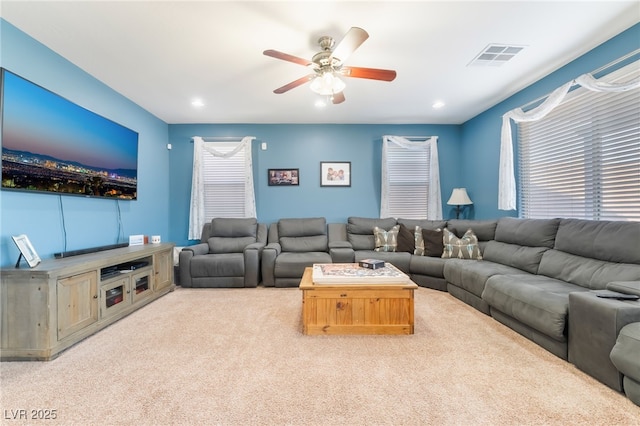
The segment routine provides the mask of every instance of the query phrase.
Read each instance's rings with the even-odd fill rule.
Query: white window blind
[[[206,150],[202,151],[203,169],[203,184],[205,217],[207,221],[217,217],[245,217],[245,147],[238,152],[231,157],[225,157],[215,156]],[[215,150],[227,154],[237,148],[238,143],[214,143]]]
[[[422,219],[426,218],[428,209],[430,145],[425,143],[418,149],[407,149],[394,143],[389,143],[386,150],[387,158],[388,204],[388,216],[395,217]]]
[[[543,218],[566,217],[599,220],[627,220],[640,221],[640,89],[614,93],[596,92],[579,87],[568,94],[562,103],[541,120],[518,124],[518,148],[520,217],[528,218]],[[640,78],[640,61],[636,61],[599,79],[611,83],[621,83]]]

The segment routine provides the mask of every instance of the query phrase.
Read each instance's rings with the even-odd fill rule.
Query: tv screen
[[[137,198],[137,171],[138,133],[79,106],[7,70],[2,68],[1,97],[2,189],[132,200]]]

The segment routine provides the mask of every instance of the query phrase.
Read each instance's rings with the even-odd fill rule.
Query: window
[[[541,120],[518,124],[518,148],[520,217],[531,218],[543,218],[566,217],[599,220],[629,220],[640,221],[640,90],[636,89],[617,93],[591,91],[580,87],[567,94],[563,102]],[[609,83],[623,83],[640,78],[640,68],[637,61],[599,79]]]
[[[189,239],[200,239],[202,229],[205,223],[216,217],[256,217],[256,213],[252,169],[251,146],[254,137],[246,137],[237,142],[206,142],[200,137],[194,137],[194,157],[189,224]]]
[[[383,142],[382,190],[381,199],[381,217],[395,217],[421,219],[442,219],[442,213],[439,184],[439,179],[436,137],[432,137],[422,141],[411,141],[405,138],[396,136],[385,136]]]
[[[245,213],[245,149],[243,145],[236,154],[230,157],[224,157],[216,156],[205,149],[202,153],[203,169],[203,185],[205,216],[207,221],[217,217],[244,217]],[[226,154],[238,147],[238,143],[208,143],[204,143],[211,146],[218,152]]]

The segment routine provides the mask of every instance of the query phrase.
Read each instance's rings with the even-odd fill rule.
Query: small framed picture
[[[324,187],[335,186],[342,187],[351,187],[351,162],[320,162],[321,186]]]
[[[299,169],[268,169],[268,186],[295,186],[299,185]]]
[[[22,234],[17,236],[12,236],[13,241],[14,241],[21,253],[21,256],[23,256],[29,265],[32,268],[39,264],[41,260],[32,245],[30,241],[26,235]],[[20,266],[19,265],[19,258],[16,267]]]

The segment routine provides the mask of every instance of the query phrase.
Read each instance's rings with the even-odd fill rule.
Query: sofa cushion
[[[455,286],[463,289],[480,298],[488,278],[494,275],[501,274],[506,275],[525,274],[525,272],[512,267],[489,261],[474,261],[458,259],[442,259],[446,260],[443,271],[446,281]]]
[[[373,250],[375,247],[375,241],[373,233],[374,227],[378,227],[387,231],[397,224],[396,219],[394,218],[386,218],[382,219],[355,217],[349,217],[347,224],[347,240],[351,243],[354,250]]]
[[[238,253],[243,251],[246,246],[257,241],[257,220],[254,218],[214,218],[207,229],[209,237],[207,240],[209,247],[209,252],[214,254],[223,253]]]
[[[413,254],[416,249],[416,244],[415,231],[408,228],[403,224],[399,224],[397,239],[397,247],[396,251],[401,252],[407,252]]]
[[[525,274],[518,275],[495,275],[488,279],[481,296],[490,306],[532,328],[560,342],[567,342],[566,330],[569,305],[569,292],[589,291],[582,287],[539,275]]]
[[[244,256],[242,252],[239,253],[227,253],[212,255],[206,255],[194,256],[189,263],[190,271],[191,278],[206,277],[243,277],[245,272],[244,263]]]
[[[498,220],[495,232],[495,241],[524,246],[554,248],[555,238],[560,223],[560,219],[521,219],[510,217],[503,217]]]
[[[443,258],[473,259],[477,260],[481,260],[482,258],[478,244],[478,239],[474,232],[470,229],[460,238],[459,238],[446,228],[443,231],[443,241],[444,249],[442,255]]]
[[[378,259],[394,265],[404,273],[409,274],[410,272],[410,262],[413,256],[412,254],[405,252],[380,252],[372,250],[361,250],[355,252],[355,263],[365,259]]]
[[[211,222],[210,237],[253,237],[255,241],[257,233],[257,220],[254,218],[214,218]]]
[[[533,274],[537,273],[543,253],[549,249],[545,247],[528,247],[516,244],[512,244],[496,241],[488,241],[483,249],[483,259],[514,267]]]
[[[331,263],[331,258],[328,253],[318,252],[282,252],[277,257],[275,261],[274,272],[274,278],[298,278],[302,277],[305,268],[311,266],[315,263]]]
[[[378,227],[374,227],[373,231],[375,242],[375,246],[374,250],[380,252],[393,252],[397,251],[399,224],[387,231]]]
[[[283,252],[328,252],[328,237],[325,235],[315,235],[317,236],[295,237],[284,237],[280,238],[280,242]]]
[[[318,217],[316,218],[296,218],[280,219],[277,224],[278,234],[279,238],[286,237],[301,237],[308,236],[327,235],[327,230],[326,219],[323,217]]]
[[[328,240],[326,222],[325,218],[305,218],[299,219],[281,219],[277,225],[279,240],[283,251],[288,252],[328,252]]]
[[[539,275],[527,274],[519,274],[517,275],[494,275],[487,280],[482,297],[491,307],[552,338],[558,341],[567,342],[566,328],[569,298],[569,292],[588,291],[587,289],[558,280]]]
[[[454,259],[444,259],[440,257],[420,256],[415,256],[411,256],[409,266],[409,270],[411,274],[431,276],[430,277],[444,278],[444,270],[445,264]]]
[[[606,221],[596,221],[573,219],[562,219],[559,225],[554,248],[565,252],[584,257],[612,262],[640,264],[640,251],[637,246],[640,239],[640,222]]]
[[[497,220],[488,220],[484,221],[478,220],[462,220],[454,219],[448,221],[446,228],[453,232],[457,237],[462,237],[468,229],[472,229],[477,237],[479,241],[487,241],[495,239],[495,232],[497,224]]]
[[[416,226],[418,226],[422,229],[429,229],[433,230],[438,229],[443,229],[447,225],[446,221],[440,220],[415,219],[410,219],[398,218],[397,221],[398,224],[403,224],[409,229],[415,229]]]
[[[256,242],[256,237],[235,237],[231,238],[223,237],[210,237],[208,241],[209,248],[209,252],[214,254],[225,253],[242,253],[245,247],[251,244]]]
[[[557,279],[591,289],[605,289],[608,283],[614,281],[636,281],[640,280],[640,265],[609,262],[595,259],[587,258],[557,250],[551,249],[543,254],[538,270],[538,274]]]

